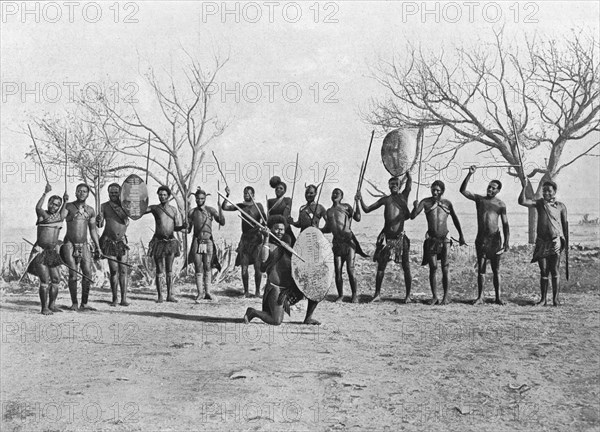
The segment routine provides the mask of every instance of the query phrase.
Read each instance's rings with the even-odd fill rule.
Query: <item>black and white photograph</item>
[[[363,432],[428,431],[599,431],[600,419],[600,1],[115,1],[0,1],[0,260],[0,430],[13,432],[96,431],[294,431]]]

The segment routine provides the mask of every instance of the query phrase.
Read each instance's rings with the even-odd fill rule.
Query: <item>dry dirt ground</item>
[[[397,431],[599,430],[599,393],[600,311],[598,249],[571,252],[571,280],[564,284],[562,308],[537,308],[530,306],[538,297],[537,266],[528,264],[530,249],[523,247],[507,253],[503,259],[503,281],[508,305],[469,306],[475,290],[475,275],[470,258],[454,253],[452,266],[453,304],[443,307],[422,304],[429,296],[426,268],[418,267],[419,250],[412,256],[417,304],[403,304],[404,289],[397,265],[390,265],[384,284],[384,302],[369,305],[374,278],[374,264],[360,259],[358,266],[361,304],[322,302],[314,315],[324,323],[319,327],[301,325],[306,301],[278,328],[255,322],[245,326],[240,320],[247,306],[260,307],[260,300],[240,297],[239,280],[215,288],[219,302],[193,302],[191,284],[180,286],[177,304],[155,304],[155,294],[150,287],[132,289],[130,307],[109,308],[107,289],[94,290],[91,300],[97,312],[64,312],[42,317],[34,288],[4,284],[0,306],[2,315],[2,431],[180,431],[195,430],[218,431]],[[70,304],[67,290],[61,288],[58,304],[65,309]],[[491,281],[485,294],[491,300]]]

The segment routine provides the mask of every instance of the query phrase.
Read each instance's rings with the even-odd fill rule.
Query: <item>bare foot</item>
[[[381,299],[380,295],[378,294],[376,294],[371,300],[371,302],[379,302]]]
[[[109,302],[109,306],[114,307],[116,307],[118,303],[117,304],[117,300],[113,300],[110,304]]]
[[[475,300],[474,300],[472,304],[475,305],[480,305],[484,304],[484,302],[482,298],[480,297]]]
[[[442,301],[438,304],[442,305],[446,305],[451,303],[452,302],[450,297],[443,297]]]
[[[318,321],[312,318],[309,318],[304,320],[303,324],[312,325],[319,325],[322,324]]]
[[[211,300],[213,299],[210,293],[208,292],[206,292],[204,296],[204,299],[207,300]]]
[[[166,301],[169,302],[177,303],[179,301],[177,300],[172,296],[167,296]]]
[[[49,305],[49,309],[53,312],[62,312],[62,310],[61,310],[57,307],[55,305],[51,305],[50,307]]]
[[[439,299],[437,297],[433,297],[428,303],[430,305],[435,305],[439,304]]]
[[[162,303],[163,301],[163,297],[161,296],[159,296],[156,302],[158,303]]]
[[[72,304],[72,305],[69,309],[69,310],[74,311],[78,311],[79,309],[78,305],[76,304]]]
[[[554,298],[556,299],[553,299],[553,306],[555,306],[556,307],[561,305],[561,303],[558,298]]]
[[[407,304],[409,303],[413,303],[413,300],[411,296],[406,296],[404,300],[404,303]]]
[[[250,322],[253,318],[251,308],[248,308],[246,311],[246,312],[243,319],[245,324],[251,323]]]
[[[506,306],[506,302],[498,298],[496,298],[494,303],[498,305],[504,306],[505,304]]]
[[[547,304],[546,300],[544,299],[542,299],[536,303],[535,302],[535,306],[546,306]]]
[[[122,300],[120,303],[121,306],[125,306],[125,307],[130,305],[130,303],[126,300]]]
[[[46,315],[51,315],[54,313],[48,308],[44,308],[41,310],[41,314]]]
[[[351,303],[359,303],[358,297],[357,295],[353,295],[351,299]]]
[[[343,299],[343,295],[341,295],[337,297],[334,301],[334,302],[338,302],[342,300]]]
[[[262,296],[260,292],[261,291],[256,291],[254,297],[258,298],[262,298]]]
[[[80,310],[83,311],[87,310],[90,311],[96,311],[96,309],[92,307],[82,303],[80,306]]]
[[[196,301],[198,301],[200,298],[200,292],[198,292],[198,294],[194,296],[193,300],[194,299]]]
[[[245,298],[250,298],[254,297],[248,292],[245,292],[244,295]]]

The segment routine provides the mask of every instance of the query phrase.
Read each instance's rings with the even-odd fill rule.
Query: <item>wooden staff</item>
[[[240,212],[240,216],[245,217],[248,223],[253,223],[257,226],[262,227],[264,226],[257,221],[253,217],[246,213],[238,206],[225,196],[219,192],[218,193],[221,197],[229,202]],[[302,262],[306,261],[296,253],[290,246],[278,239],[269,229],[268,234],[278,242],[279,242],[281,246],[291,253],[297,256]]]
[[[420,142],[420,154],[419,159],[418,178],[417,185],[416,198],[417,202],[419,199],[419,189],[421,181],[421,176],[422,156],[423,152],[424,136],[424,129],[422,126],[419,130]]]
[[[327,169],[326,167],[324,175],[323,180],[319,186],[319,190],[315,207],[315,210],[312,217],[311,221],[311,225],[314,224],[314,219],[316,215],[319,203],[322,190],[326,179],[328,167]]]
[[[67,145],[67,130],[65,130],[65,145],[64,149],[65,157],[65,193],[67,193],[68,189],[68,164]]]
[[[96,193],[95,198],[96,198],[95,202],[96,206],[96,212],[97,216],[99,214],[100,206],[100,182],[101,168],[99,160],[97,163],[97,178]]]
[[[228,185],[225,177],[220,167],[220,165],[216,156],[213,150],[212,152],[213,158],[214,158],[217,165],[217,167],[225,183],[226,187],[228,187]]]
[[[357,188],[357,194],[361,191],[365,173],[366,173],[366,170],[374,137],[374,135],[375,131],[373,129],[371,136],[369,145],[366,158],[364,162],[361,166],[361,170],[359,174],[359,180]],[[355,199],[353,206],[353,214],[356,210],[356,201]],[[349,224],[350,228],[352,223],[352,219],[351,217]]]
[[[40,154],[34,137],[31,130],[30,126],[28,125],[29,132],[33,142],[34,146],[35,149],[39,159],[41,167],[42,167],[43,173],[46,180],[46,183],[48,183],[48,179],[42,159]]]
[[[146,186],[148,183],[149,163],[150,151],[151,147],[150,146],[150,132],[148,135],[148,149],[147,154],[146,173],[145,180]]]
[[[290,203],[290,214],[292,210],[292,203],[294,198],[295,186],[297,178],[298,161],[299,155],[297,152],[296,160],[294,176],[291,198]]]
[[[363,173],[364,165],[364,161],[362,161],[359,173],[359,178],[357,186],[357,195],[360,190]],[[354,199],[351,218],[350,216],[349,229],[350,227],[351,229],[354,212],[356,211],[356,205],[357,201],[355,200]]]
[[[222,215],[222,211],[220,201],[220,196],[218,196],[218,205],[220,216]],[[217,189],[219,193],[220,191],[220,183],[218,179],[217,181]],[[221,225],[219,222],[218,226],[218,230],[220,231]]]
[[[108,260],[109,261],[116,262],[116,263],[124,265],[130,268],[133,268],[133,265],[130,264],[107,256],[105,255],[103,255],[103,258]]]
[[[257,210],[260,216],[262,222],[266,225],[266,223],[267,223],[263,214],[257,205],[254,199],[250,193],[249,194],[250,198],[251,197],[252,202],[254,206]]]

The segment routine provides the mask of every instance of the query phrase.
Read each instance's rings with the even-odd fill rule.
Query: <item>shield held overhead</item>
[[[133,220],[139,220],[147,210],[149,200],[147,187],[145,182],[140,177],[135,174],[131,174],[124,180],[121,190],[121,205],[127,215]]]
[[[334,267],[332,247],[330,243],[324,236],[320,230],[314,227],[309,227],[300,233],[297,240],[294,245],[294,250],[304,259],[304,263],[296,256],[292,254],[292,275],[300,291],[309,299],[315,301],[320,301],[324,299],[333,281],[334,273]]]
[[[383,163],[387,171],[393,176],[401,177],[412,168],[416,161],[417,155],[417,139],[418,133],[416,129],[395,129],[387,134],[384,138],[381,153]]]

